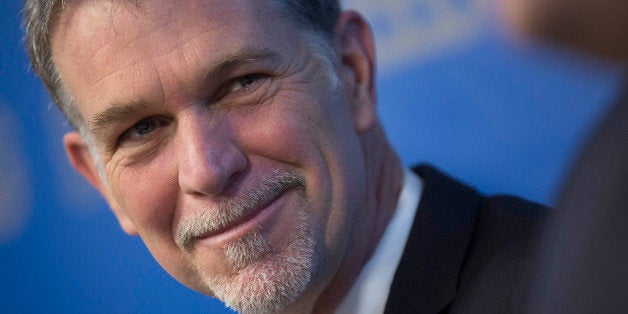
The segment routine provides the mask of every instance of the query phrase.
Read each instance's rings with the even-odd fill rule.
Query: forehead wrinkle
[[[207,34],[203,32],[190,37],[183,40],[179,40],[175,43],[171,44],[168,50],[162,51],[157,54],[151,56],[150,59],[157,59],[165,57],[182,50],[182,48],[193,43],[190,41],[192,41]],[[120,72],[134,67],[140,64],[148,61],[144,54],[136,54],[136,58],[131,63],[127,64],[120,68],[111,67],[111,70],[102,77],[93,83],[92,86],[95,88],[103,81],[115,74]],[[125,50],[135,42],[138,40],[149,40],[150,36],[155,34],[154,32],[148,37],[138,37],[128,41],[124,45],[119,48],[115,47],[117,51]],[[103,47],[110,46],[111,40],[108,44],[103,45]],[[142,45],[138,43],[141,48]]]
[[[89,67],[83,67],[83,70],[76,69],[83,80],[90,81],[90,76],[96,80],[87,85],[93,91],[97,91],[113,79],[112,76],[119,75],[125,77],[134,74],[127,71],[134,71],[132,67],[139,67],[137,73],[145,72],[142,63],[151,62],[145,57],[152,55],[150,59],[164,58],[173,53],[180,51],[186,55],[190,54],[181,50],[200,41],[206,41],[202,37],[212,34],[210,30],[196,25],[186,25],[192,23],[191,19],[199,19],[193,15],[204,16],[205,10],[197,10],[197,14],[193,14],[192,17],[182,18],[175,14],[167,15],[159,15],[167,20],[159,24],[150,22],[155,20],[149,11],[143,11],[133,17],[142,26],[134,32],[127,34],[127,40],[124,40],[125,34],[114,20],[114,16],[109,17],[109,35],[103,35],[104,42],[97,46],[94,51],[86,62],[96,62],[100,64],[93,64],[92,68],[100,68],[101,75],[91,75],[84,70],[90,71]],[[195,86],[199,79],[207,79],[237,63],[244,63],[258,59],[271,59],[277,62],[277,53],[270,53],[263,49],[247,47],[242,51],[226,57],[227,61],[218,64],[217,69],[213,70],[203,71],[204,65],[194,66],[194,61],[188,66],[196,72],[192,81]],[[207,45],[202,45],[204,50],[192,49],[197,57],[191,57],[201,61],[210,60],[212,51],[208,51]],[[174,35],[178,34],[177,30],[184,27],[187,29],[194,28],[198,30],[183,38]],[[166,40],[158,40],[169,44],[163,45],[144,45],[144,43],[163,36]],[[128,58],[117,58],[118,53],[109,58],[105,58],[106,52],[121,52],[126,51]],[[155,24],[156,29],[150,29],[151,24]],[[225,18],[218,14],[217,18]],[[173,69],[181,69],[181,67],[173,67]],[[145,15],[148,19],[142,19]],[[133,49],[134,45],[139,49]],[[150,72],[155,72],[146,68]]]
[[[196,39],[203,36],[209,35],[212,28],[207,25],[200,26],[193,21],[204,20],[211,24],[211,18],[212,12],[202,9],[195,10],[194,14],[182,16],[173,12],[156,15],[147,10],[136,13],[130,11],[132,25],[128,24],[129,20],[127,15],[122,16],[112,14],[117,9],[109,9],[111,15],[105,25],[97,26],[101,29],[95,33],[105,33],[99,37],[106,42],[99,45],[91,55],[86,63],[99,59],[103,62],[116,63],[122,67],[111,66],[103,77],[92,83],[92,88],[103,80],[119,71],[125,70],[145,61],[147,56],[158,58],[168,55],[174,51],[190,44]],[[121,60],[115,57],[109,58],[98,58],[97,56],[106,52],[107,47],[115,55],[125,51],[136,51],[135,57],[131,59]],[[190,29],[196,29],[196,31],[182,38],[182,32],[187,34]]]
[[[208,69],[203,77],[206,80],[211,78],[236,66],[252,62],[259,61],[269,62],[271,68],[276,68],[284,62],[283,58],[280,53],[272,49],[251,45],[246,45],[238,51],[229,54],[223,57],[221,61],[210,67]]]
[[[185,18],[181,18],[172,20],[159,25],[155,28],[150,28],[143,32],[138,30],[137,34],[130,38],[121,46],[116,48],[121,51],[126,49],[130,46],[135,42],[142,40],[147,40],[156,35],[162,31],[179,22],[187,22],[189,17]],[[126,31],[118,32],[114,23],[111,23],[111,28],[114,36],[120,36],[120,34],[126,34]],[[172,48],[170,51],[176,49],[179,45],[184,44],[179,40]],[[186,42],[205,33],[203,32],[190,38],[185,39]],[[179,38],[173,34],[172,34],[171,38]],[[139,16],[134,17],[139,19]],[[145,26],[141,28],[146,29]],[[162,54],[166,54],[166,52]]]
[[[206,82],[233,68],[254,62],[268,62],[270,67],[274,69],[278,68],[283,64],[284,60],[280,53],[272,49],[251,45],[247,45],[239,50],[222,57],[206,66],[201,65],[201,69],[198,73],[204,73],[200,78],[199,84],[193,84],[200,88],[204,88]],[[95,82],[92,88],[97,89],[97,85],[102,84],[106,84],[105,80],[110,77],[120,72],[148,61],[139,59],[138,62],[109,74]],[[149,72],[156,73],[160,88],[162,97],[166,97],[166,91],[164,90],[166,78],[153,66]],[[184,78],[176,77],[179,82],[183,82]],[[200,91],[190,88],[189,92],[198,92]],[[179,50],[174,50],[167,53],[169,54],[174,53]],[[164,99],[163,104],[166,105],[166,100]],[[194,73],[192,77],[197,77]],[[174,69],[171,64],[171,69]]]

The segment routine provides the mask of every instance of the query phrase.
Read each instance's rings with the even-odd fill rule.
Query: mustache
[[[189,252],[195,239],[215,233],[233,224],[247,215],[252,211],[269,202],[285,192],[298,187],[305,187],[305,182],[303,176],[300,172],[293,170],[276,170],[268,176],[263,179],[253,188],[234,198],[220,202],[211,208],[205,209],[186,219],[183,219],[176,228],[175,243]]]

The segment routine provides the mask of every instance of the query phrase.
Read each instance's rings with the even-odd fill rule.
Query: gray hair
[[[58,106],[74,129],[80,131],[83,135],[87,136],[83,119],[64,86],[53,58],[50,38],[53,31],[55,20],[68,2],[73,0],[25,0],[23,12],[23,26],[25,33],[25,44],[34,72],[39,75],[50,94],[53,102]],[[289,21],[298,26],[307,33],[314,34],[325,39],[329,42],[333,37],[335,23],[340,11],[339,0],[273,0],[278,7],[280,14]],[[122,0],[137,5],[140,0]]]

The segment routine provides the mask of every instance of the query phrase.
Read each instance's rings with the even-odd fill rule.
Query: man
[[[231,307],[242,312],[383,312],[493,311],[516,310],[523,299],[534,232],[545,211],[538,206],[510,197],[485,198],[428,167],[416,168],[421,178],[403,168],[385,136],[376,114],[375,53],[371,31],[362,17],[354,12],[340,12],[336,1],[157,0],[47,1],[27,1],[25,8],[26,41],[35,72],[40,76],[76,131],[64,136],[64,145],[72,165],[104,196],[126,233],[140,236],[161,266],[180,282],[202,293],[218,297]]]
[[[598,126],[585,146],[565,184],[554,221],[549,226],[545,242],[543,265],[539,273],[530,313],[624,313],[628,305],[628,252],[625,247],[628,242],[628,198],[625,193],[628,182],[628,84],[625,80],[616,102]],[[628,2],[620,0],[534,1],[507,0],[498,2],[506,19],[518,33],[525,37],[560,44],[601,59],[614,62],[625,69],[628,61]]]

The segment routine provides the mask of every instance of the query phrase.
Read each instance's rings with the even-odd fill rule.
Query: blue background
[[[406,55],[382,57],[378,84],[380,115],[390,137],[405,163],[429,162],[487,193],[513,193],[550,205],[583,141],[608,108],[617,92],[620,71],[613,65],[592,62],[555,48],[517,45],[504,39],[502,28],[495,20],[489,8],[485,8],[479,21],[471,22],[475,30],[445,44],[430,46],[428,40],[418,48],[404,49],[403,40],[392,40],[396,34],[412,34],[413,26],[437,25],[426,1],[397,1],[388,6],[412,6],[417,22],[400,31],[394,20],[377,14],[380,10],[364,1],[351,2],[356,8],[363,6],[376,31],[376,38],[393,51],[395,41]],[[29,68],[27,58],[20,44],[22,34],[19,25],[20,1],[1,1],[0,6],[0,313],[132,313],[226,312],[220,303],[191,291],[170,278],[154,261],[139,239],[124,235],[101,197],[72,170],[65,158],[60,139],[68,127]],[[451,1],[462,12],[474,1]]]

